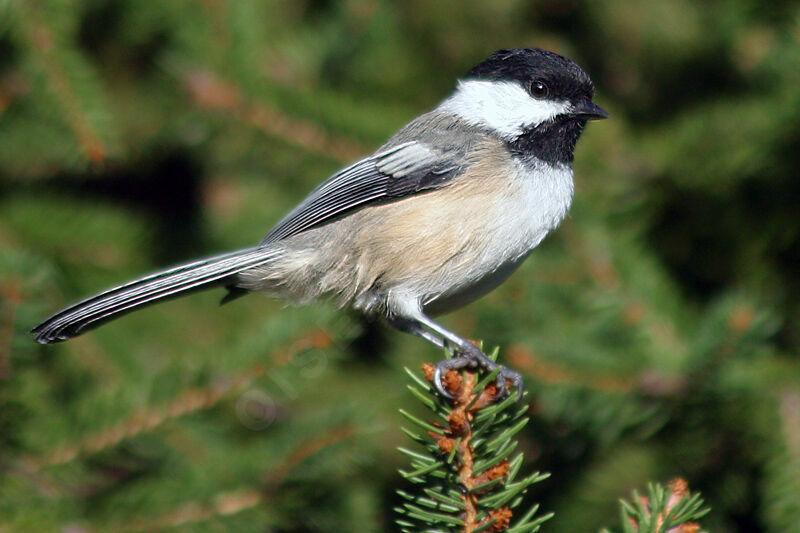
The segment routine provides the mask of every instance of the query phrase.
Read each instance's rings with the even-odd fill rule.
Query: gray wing
[[[452,152],[449,156],[438,152],[422,142],[410,141],[391,147],[359,161],[335,174],[312,191],[309,196],[277,224],[262,241],[262,245],[289,237],[329,222],[354,210],[373,204],[389,201],[430,189],[440,187],[462,171],[461,159]]]

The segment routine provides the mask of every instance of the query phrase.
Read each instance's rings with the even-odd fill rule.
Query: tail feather
[[[237,273],[269,261],[276,254],[274,249],[255,247],[203,259],[150,274],[78,302],[58,312],[31,330],[37,342],[47,344],[63,341],[136,309],[155,302],[173,297],[192,291],[229,283],[231,277]]]

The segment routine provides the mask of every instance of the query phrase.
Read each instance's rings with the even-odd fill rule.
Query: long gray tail
[[[78,302],[58,312],[32,329],[36,341],[43,344],[49,344],[66,340],[113,319],[147,305],[192,291],[231,283],[231,277],[237,273],[257,265],[267,262],[276,255],[276,250],[262,247],[255,247],[206,258],[153,273]]]

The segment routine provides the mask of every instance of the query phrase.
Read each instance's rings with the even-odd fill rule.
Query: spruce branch
[[[265,505],[267,501],[274,501],[276,492],[280,491],[285,480],[296,467],[310,457],[338,443],[351,438],[356,434],[357,428],[350,425],[338,425],[301,443],[286,457],[277,463],[276,467],[263,477],[260,487],[251,485],[225,490],[206,497],[201,501],[195,500],[181,503],[158,516],[137,519],[123,525],[114,524],[114,531],[151,531],[205,523],[221,516],[231,515],[256,508]]]
[[[77,14],[74,10],[53,2],[31,3],[22,2],[15,6],[17,23],[14,27],[20,43],[28,55],[35,75],[41,77],[48,91],[38,96],[42,99],[53,98],[61,117],[69,128],[78,149],[77,155],[93,165],[105,162],[116,141],[116,134],[101,77],[92,64],[74,43],[74,36]]]
[[[221,112],[255,127],[266,133],[315,153],[321,154],[342,161],[350,161],[367,152],[368,148],[357,141],[345,137],[340,133],[334,136],[323,127],[311,120],[292,116],[267,103],[248,99],[241,88],[233,81],[222,77],[207,69],[175,66],[172,67],[195,106],[204,110]]]
[[[665,485],[652,483],[648,484],[648,496],[641,496],[637,491],[633,491],[632,501],[620,500],[621,511],[622,531],[626,533],[704,533],[697,521],[709,512],[709,508],[703,506],[703,501],[698,493],[692,494],[689,490],[688,483],[679,477]],[[610,530],[604,529],[601,533],[611,533]]]
[[[489,373],[481,370],[448,371],[444,379],[444,387],[455,399],[449,400],[437,395],[432,383],[435,368],[427,363],[423,367],[424,379],[406,368],[413,382],[408,389],[430,412],[432,423],[402,410],[401,414],[416,428],[402,430],[414,441],[422,446],[422,450],[400,449],[410,460],[411,470],[399,472],[416,486],[413,491],[397,491],[406,502],[395,510],[398,516],[396,521],[402,531],[497,532],[535,532],[552,514],[538,515],[538,504],[526,510],[518,510],[527,489],[533,484],[547,478],[548,474],[536,472],[524,477],[519,476],[523,461],[523,453],[512,454],[517,445],[514,436],[529,422],[527,405],[520,405],[513,394],[502,400],[496,400],[497,390],[495,380],[499,369]],[[497,349],[491,357],[496,359]]]
[[[154,430],[165,422],[189,415],[201,410],[208,409],[244,390],[260,377],[269,372],[285,366],[298,354],[310,348],[327,348],[331,343],[331,338],[325,331],[315,327],[290,342],[288,346],[276,350],[276,358],[270,367],[259,364],[238,374],[202,387],[191,387],[181,392],[166,403],[153,408],[139,410],[107,428],[84,435],[80,441],[72,443],[63,443],[43,454],[24,457],[21,462],[27,471],[31,472],[44,468],[71,462],[81,455],[97,453],[117,445],[123,441]],[[3,295],[4,287],[0,283],[0,295]],[[2,351],[0,351],[0,363],[2,363]]]

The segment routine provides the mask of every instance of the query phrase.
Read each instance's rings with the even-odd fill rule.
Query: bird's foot
[[[497,363],[491,359],[476,346],[467,344],[458,348],[453,358],[438,361],[435,366],[433,383],[438,393],[449,399],[454,399],[453,395],[446,390],[442,381],[448,370],[481,369],[490,373],[500,367],[496,380],[497,398],[502,399],[508,395],[507,380],[517,389],[518,400],[522,398],[523,386],[522,377],[519,373]]]

